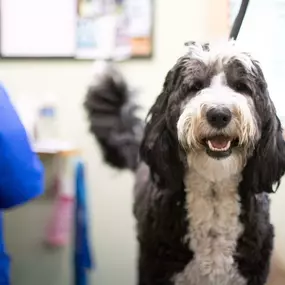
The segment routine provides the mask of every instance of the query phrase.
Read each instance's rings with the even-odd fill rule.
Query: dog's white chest
[[[244,278],[240,276],[236,268],[233,257],[236,247],[238,238],[242,231],[242,226],[239,222],[240,205],[237,192],[238,178],[225,181],[226,180],[215,183],[203,179],[200,175],[195,172],[190,172],[185,180],[186,190],[186,207],[188,215],[189,225],[189,236],[185,238],[194,254],[194,259],[183,269],[185,270],[174,277],[175,285],[242,285],[246,284]]]

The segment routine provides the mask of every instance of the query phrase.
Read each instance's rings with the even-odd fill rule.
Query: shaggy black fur
[[[136,175],[135,198],[134,212],[137,222],[137,236],[139,244],[139,285],[174,285],[172,278],[175,273],[181,272],[194,256],[184,239],[187,234],[187,222],[185,206],[185,194],[183,180],[184,172],[187,167],[185,160],[185,154],[178,143],[176,126],[180,111],[180,104],[187,91],[183,83],[183,76],[190,60],[188,55],[180,60],[168,74],[161,93],[150,110],[140,149],[141,160]],[[240,198],[241,208],[240,221],[245,228],[237,243],[236,252],[234,258],[240,274],[247,280],[247,285],[264,285],[268,275],[270,258],[273,245],[274,232],[269,217],[269,202],[268,193],[272,193],[274,184],[279,184],[281,178],[285,171],[285,146],[282,135],[282,130],[280,122],[276,115],[274,106],[269,96],[266,83],[261,70],[256,63],[252,63],[256,65],[257,74],[247,79],[251,84],[250,88],[256,111],[256,119],[262,136],[255,146],[253,152],[242,172],[242,179],[238,190]],[[108,71],[104,80],[89,89],[85,106],[88,112],[91,123],[91,130],[98,139],[103,149],[107,161],[116,167],[136,169],[137,163],[136,157],[140,139],[134,130],[137,125],[139,130],[142,130],[142,121],[136,118],[133,112],[123,113],[125,103],[128,107],[129,93],[124,81],[115,81],[113,71]],[[232,61],[225,69],[225,74],[234,74],[240,63]],[[228,85],[231,86],[234,75],[227,77]],[[128,145],[124,148],[126,140]]]
[[[141,147],[141,157],[149,166],[157,188],[153,189],[147,184],[141,188],[142,195],[151,196],[148,201],[143,202],[136,198],[136,207],[140,207],[141,202],[146,205],[147,218],[137,214],[139,228],[140,254],[140,285],[163,284],[172,284],[168,277],[178,272],[191,260],[192,253],[184,247],[181,239],[186,233],[185,223],[186,215],[184,208],[177,205],[184,205],[184,188],[182,184],[184,171],[183,160],[183,154],[178,145],[177,137],[173,131],[176,125],[177,117],[174,106],[179,106],[176,102],[183,91],[177,82],[182,81],[181,76],[186,61],[181,60],[179,64],[172,69],[166,78],[163,91],[150,111],[150,120],[146,126],[145,135]],[[252,79],[255,88],[251,88],[262,136],[255,148],[252,156],[245,167],[242,174],[243,179],[239,187],[242,209],[240,220],[244,227],[244,231],[238,242],[235,259],[241,273],[246,279],[249,285],[264,285],[267,279],[273,240],[273,229],[269,219],[269,201],[267,193],[273,192],[272,185],[279,182],[285,170],[285,149],[280,122],[275,113],[275,109],[269,97],[266,84],[261,70],[257,67],[259,75]],[[154,265],[150,267],[149,264],[165,264],[167,271],[163,271],[163,266],[158,266],[158,271]],[[151,247],[154,243],[156,250]],[[228,67],[233,68],[235,63]]]
[[[170,188],[158,189],[149,178],[149,169],[145,164],[141,164],[138,170],[135,188],[135,198],[134,213],[138,222],[137,227],[137,235],[139,243],[138,285],[148,285],[153,284],[164,285],[173,284],[171,279],[174,273],[181,272],[185,266],[193,257],[193,253],[185,243],[183,239],[187,233],[187,226],[186,211],[184,206],[185,202],[185,191],[174,191]]]
[[[89,86],[84,104],[84,107],[87,112],[90,124],[90,130],[96,137],[99,143],[103,153],[105,161],[112,166],[118,168],[127,168],[135,170],[138,163],[138,152],[143,130],[143,121],[134,115],[139,107],[133,101],[134,92],[132,92],[121,74],[111,62],[107,62],[102,74],[97,74],[100,78],[95,77],[93,82]]]

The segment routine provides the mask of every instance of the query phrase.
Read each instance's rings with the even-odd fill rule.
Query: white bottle
[[[39,109],[37,129],[37,136],[39,141],[52,141],[57,139],[58,137],[58,129],[57,114],[57,110],[55,100],[53,100],[49,95],[47,98]]]

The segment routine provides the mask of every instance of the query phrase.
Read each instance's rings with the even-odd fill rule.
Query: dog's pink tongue
[[[229,139],[223,136],[217,136],[213,138],[210,141],[212,146],[217,149],[222,149],[226,147],[228,145]]]

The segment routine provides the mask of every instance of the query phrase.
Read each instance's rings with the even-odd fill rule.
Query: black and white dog
[[[187,53],[179,59],[172,69],[167,74],[161,94],[157,98],[149,113],[141,142],[136,127],[141,124],[132,112],[121,112],[129,104],[128,90],[123,80],[113,76],[112,68],[105,68],[104,79],[92,83],[88,93],[85,105],[91,120],[91,130],[99,140],[106,157],[111,145],[112,152],[117,151],[116,161],[112,162],[109,155],[108,163],[121,168],[136,165],[136,176],[134,212],[137,222],[137,236],[139,245],[138,278],[138,285],[265,285],[268,275],[274,235],[273,227],[270,222],[268,193],[272,193],[274,184],[278,186],[281,178],[285,171],[285,145],[282,135],[282,128],[269,95],[267,85],[259,62],[249,54],[239,50],[233,41],[229,41],[223,47],[213,48],[207,44],[189,43]],[[113,115],[113,123],[106,129],[106,121],[111,112],[102,115],[104,108],[99,108],[98,101],[118,107]],[[114,99],[120,97],[121,101],[102,100],[106,94],[113,94]],[[140,160],[136,163],[135,149],[140,150]],[[133,121],[137,123],[126,125],[126,121]],[[122,151],[123,146],[129,146],[130,154],[127,147]]]

